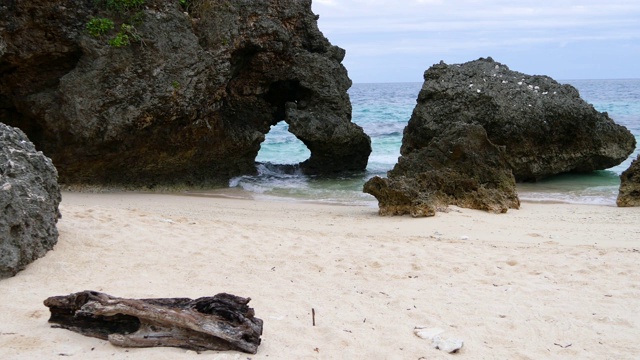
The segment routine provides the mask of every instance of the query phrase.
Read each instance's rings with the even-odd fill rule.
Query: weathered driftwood
[[[106,340],[115,345],[126,347],[143,347],[164,346],[185,348],[198,351],[209,350],[236,350],[255,354],[261,341],[263,320],[254,317],[254,310],[247,306],[250,299],[223,293],[210,297],[203,297],[195,300],[184,298],[136,299],[119,298],[95,291],[84,291],[64,296],[56,296],[45,299],[44,304],[50,309],[51,315],[49,322],[57,324],[53,326],[77,332],[81,334]]]

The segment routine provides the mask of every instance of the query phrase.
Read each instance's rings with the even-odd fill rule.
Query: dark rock
[[[621,183],[617,200],[617,205],[620,207],[635,207],[640,206],[640,154],[632,163],[629,168],[620,175]]]
[[[505,155],[504,147],[496,146],[490,142],[484,129],[476,124],[456,123],[433,139],[427,144],[400,158],[398,163],[388,174],[388,179],[373,177],[364,186],[364,192],[374,195],[379,201],[379,214],[384,215],[397,215],[410,214],[415,217],[424,216],[433,216],[437,210],[443,210],[449,205],[456,205],[461,207],[484,210],[497,213],[504,213],[510,208],[519,208],[519,200],[516,192],[515,181]]]
[[[231,176],[256,173],[254,161],[266,133],[280,120],[289,123],[291,132],[307,145],[312,156],[300,165],[306,173],[327,173],[365,169],[371,148],[369,139],[360,127],[351,122],[351,108],[347,89],[352,85],[341,62],[345,51],[331,45],[319,30],[309,0],[261,1],[237,0],[214,0],[192,1],[189,9],[181,8],[179,1],[149,0],[140,8],[128,11],[112,11],[105,8],[102,1],[5,1],[0,11],[0,120],[24,130],[39,149],[51,158],[58,169],[61,183],[142,185],[165,184],[226,184]],[[117,28],[98,38],[87,34],[86,25],[93,16],[113,19]],[[130,45],[117,48],[107,45],[123,21],[133,25]]]
[[[635,148],[635,139],[627,129],[614,123],[606,113],[600,113],[580,98],[578,91],[570,85],[562,85],[547,76],[532,76],[509,70],[507,66],[489,59],[481,59],[459,65],[449,65],[442,63],[433,66],[424,73],[425,81],[411,119],[405,130],[401,151],[402,155],[408,155],[429,144],[430,140],[437,136],[456,123],[480,124],[486,130],[489,140],[497,145],[505,146],[507,158],[517,181],[533,181],[548,176],[566,172],[585,172],[613,167],[625,160]]]
[[[57,181],[57,172],[50,159],[38,152],[23,132],[19,130],[0,123],[0,279],[12,276],[54,247],[58,239],[56,223],[60,215],[58,208],[61,199]]]

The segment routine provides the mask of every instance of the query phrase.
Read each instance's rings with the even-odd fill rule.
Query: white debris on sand
[[[444,330],[440,328],[431,328],[416,326],[414,329],[414,334],[422,339],[431,340],[431,344],[433,348],[449,353],[456,353],[462,348],[464,344],[463,340],[455,338],[442,337]]]

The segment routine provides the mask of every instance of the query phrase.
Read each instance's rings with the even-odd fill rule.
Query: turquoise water
[[[378,203],[372,196],[362,193],[362,186],[366,180],[375,175],[384,176],[397,162],[403,131],[415,106],[422,83],[354,84],[349,91],[353,109],[353,121],[361,126],[372,139],[372,152],[366,172],[330,178],[281,173],[274,164],[296,164],[307,159],[310,154],[305,145],[288,132],[288,125],[283,121],[273,127],[267,135],[256,160],[261,163],[258,167],[259,175],[238,177],[231,180],[230,187],[243,189],[257,197],[286,200],[310,201],[374,206]],[[631,162],[638,154],[637,148],[633,155],[623,163],[613,168],[588,174],[570,174],[562,175],[531,184],[518,184],[520,199],[527,201],[555,201],[575,203],[614,205],[619,185],[619,174],[628,168]],[[576,87],[583,98],[598,110],[607,112],[618,123],[627,127],[640,142],[640,79],[624,80],[573,80],[563,81]]]

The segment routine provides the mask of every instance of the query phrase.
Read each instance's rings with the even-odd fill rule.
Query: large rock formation
[[[54,247],[58,239],[56,223],[60,215],[58,208],[61,199],[57,181],[57,172],[50,159],[38,152],[22,131],[0,123],[0,279],[12,276]]]
[[[341,62],[345,51],[330,44],[317,27],[317,17],[311,12],[311,0],[250,1],[246,0],[148,0],[138,7],[114,6],[135,1],[62,1],[34,0],[3,2],[0,6],[0,120],[23,129],[36,146],[52,159],[63,183],[148,185],[180,183],[203,184],[223,184],[234,175],[255,173],[255,159],[265,135],[272,125],[284,120],[293,134],[309,147],[312,156],[300,166],[308,173],[325,173],[365,169],[371,149],[369,137],[351,121],[351,107],[347,91],[351,83]],[[94,18],[112,20],[115,27],[111,30],[103,23],[91,23]],[[96,36],[91,35],[87,27],[90,22]]]
[[[401,157],[394,168],[388,172],[388,179],[373,177],[364,186],[364,191],[375,196],[379,202],[379,214],[384,215],[397,215],[410,214],[415,217],[435,215],[436,210],[443,210],[449,205],[456,205],[461,207],[484,210],[503,214],[510,208],[518,209],[520,204],[517,196],[515,180],[506,159],[504,147],[499,147],[490,142],[485,131],[480,125],[459,123],[446,130],[441,134],[430,141],[427,145]]]
[[[632,163],[628,169],[623,172],[620,176],[621,183],[617,200],[617,205],[620,207],[635,207],[640,206],[640,154]]]
[[[430,140],[438,136],[456,123],[480,124],[486,130],[489,140],[497,145],[505,146],[507,158],[517,181],[533,181],[551,175],[567,172],[585,172],[609,168],[619,164],[631,154],[635,147],[635,138],[627,129],[614,123],[606,113],[600,113],[580,98],[578,91],[570,85],[562,85],[547,76],[532,76],[509,70],[506,66],[492,60],[482,59],[458,65],[436,64],[424,73],[425,81],[409,124],[405,129],[401,151],[402,155],[408,155],[429,144]]]

